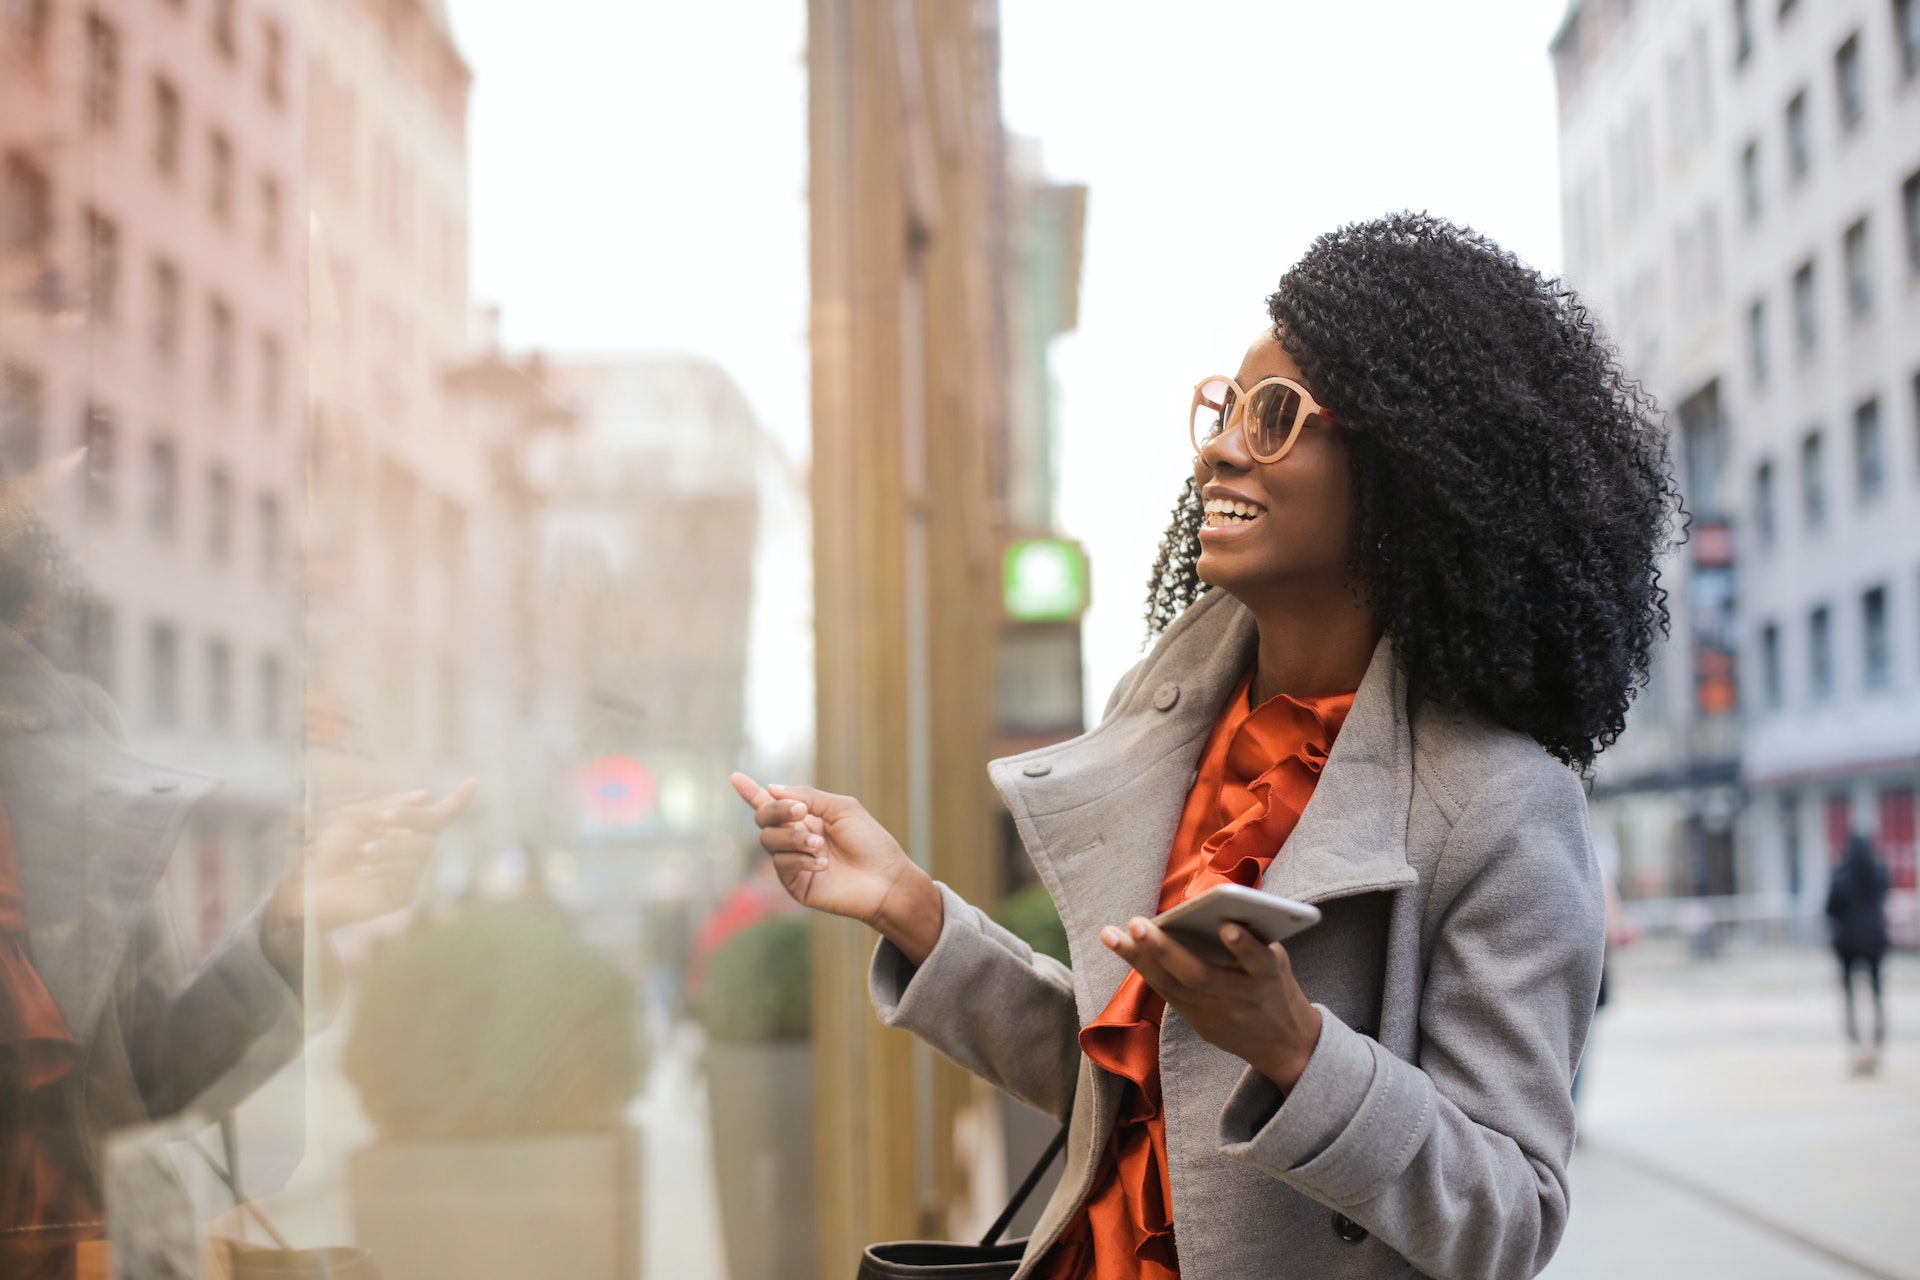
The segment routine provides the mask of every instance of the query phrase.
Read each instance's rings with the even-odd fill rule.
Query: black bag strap
[[[1013,1193],[1008,1204],[980,1241],[982,1248],[997,1244],[1001,1236],[1030,1195],[1056,1157],[1064,1148],[1068,1133],[1067,1126],[1063,1124],[1020,1185]]]

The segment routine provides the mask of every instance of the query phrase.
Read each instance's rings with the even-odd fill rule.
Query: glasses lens
[[[1195,400],[1190,430],[1196,448],[1203,447],[1219,433],[1230,419],[1237,394],[1230,382],[1222,378],[1214,378],[1202,384]]]
[[[1252,451],[1260,458],[1271,458],[1285,447],[1301,405],[1301,394],[1281,384],[1271,383],[1256,390],[1252,396],[1247,416],[1249,441]]]

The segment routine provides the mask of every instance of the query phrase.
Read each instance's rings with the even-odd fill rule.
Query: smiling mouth
[[[1209,499],[1204,504],[1204,526],[1210,528],[1230,528],[1249,523],[1265,512],[1265,508],[1254,504],[1240,501],[1220,499]]]

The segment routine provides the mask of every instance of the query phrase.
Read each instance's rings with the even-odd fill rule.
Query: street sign
[[[1085,611],[1089,598],[1087,557],[1077,542],[1058,538],[1030,538],[1010,542],[1003,558],[1003,607],[1008,618],[1019,622],[1069,621]]]

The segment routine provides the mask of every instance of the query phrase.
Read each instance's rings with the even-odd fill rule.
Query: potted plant
[[[577,937],[567,917],[550,909],[480,906],[396,940],[375,958],[365,975],[343,1065],[380,1137],[353,1157],[349,1177],[356,1233],[384,1275],[395,1280],[518,1280],[537,1275],[628,1280],[638,1272],[639,1150],[625,1113],[642,1080],[644,1065],[634,983],[614,962]]]
[[[995,915],[998,922],[1035,950],[1070,965],[1067,935],[1054,903],[1044,884],[1036,883],[1003,898]],[[1001,1092],[998,1102],[1008,1187],[1016,1186],[1026,1175],[1058,1130],[1058,1121]],[[1061,1163],[1056,1160],[1011,1223],[1006,1234],[1013,1239],[1031,1232],[1061,1175]]]
[[[806,919],[788,915],[764,920],[737,933],[711,956],[699,1009],[709,1040],[707,1053],[708,1107],[723,1238],[731,1280],[811,1280],[815,1273],[813,1095],[809,929]]]

